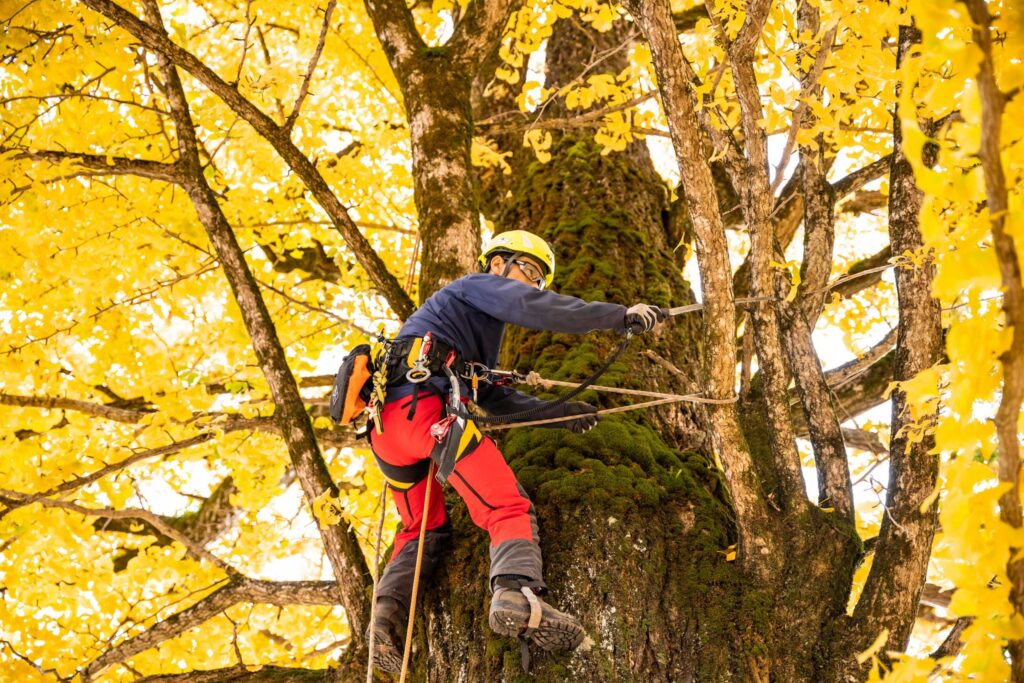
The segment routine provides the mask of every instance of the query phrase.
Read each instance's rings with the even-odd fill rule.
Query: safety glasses
[[[524,276],[536,285],[539,289],[543,290],[545,286],[545,279],[543,275],[537,267],[530,263],[522,260],[513,259],[512,262],[519,267]]]

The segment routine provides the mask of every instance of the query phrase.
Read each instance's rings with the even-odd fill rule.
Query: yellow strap
[[[408,367],[412,369],[419,358],[423,342],[423,338],[417,336],[414,340],[406,361]]]

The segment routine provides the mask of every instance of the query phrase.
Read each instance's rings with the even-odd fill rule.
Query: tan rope
[[[633,396],[651,396],[655,399],[631,405],[622,405],[616,408],[608,408],[588,415],[610,415],[614,413],[626,413],[669,403],[679,403],[684,401],[692,403],[708,403],[719,405],[736,402],[736,395],[725,398],[711,398],[695,393],[680,394],[676,393],[659,393],[655,391],[643,391],[639,389],[625,389],[595,385],[590,385],[589,389],[611,393],[624,393]],[[533,427],[577,420],[589,414],[585,413],[581,415],[569,415],[559,418],[549,418],[545,420],[531,420],[527,422],[514,422],[503,425],[487,426],[487,431],[495,431],[517,427]],[[530,373],[526,379],[527,383],[543,386],[556,386],[571,387],[580,386],[577,383],[543,379],[535,373]]]
[[[368,644],[368,661],[366,683],[372,683],[373,667],[373,659],[375,640],[374,622],[379,582],[379,575],[381,544],[384,522],[386,514],[385,498],[387,489],[386,481],[382,487],[379,502],[381,513],[377,533],[372,578],[373,578],[370,613],[369,617],[370,625]]]
[[[722,399],[707,398],[698,393],[683,395],[622,388],[598,385],[592,385],[587,388],[597,391],[655,398],[673,399],[677,401],[685,401],[699,403],[720,404],[736,403],[736,396]],[[578,387],[578,383],[546,379],[542,378],[534,372],[530,372],[525,379],[527,384],[545,387],[551,387],[555,386],[573,388]]]
[[[431,481],[434,476],[434,464],[431,460],[428,470],[423,508],[419,536],[412,593],[410,601],[409,612],[402,666],[400,677],[400,683],[404,683],[406,678],[411,648],[414,621],[422,560],[424,548],[424,539],[426,528],[426,522],[431,490]]]

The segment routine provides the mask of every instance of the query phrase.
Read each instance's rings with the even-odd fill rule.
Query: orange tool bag
[[[371,348],[369,344],[361,344],[353,349],[344,359],[335,378],[329,405],[329,413],[335,423],[345,425],[349,424],[364,411],[371,397],[372,386],[373,364],[371,360]]]

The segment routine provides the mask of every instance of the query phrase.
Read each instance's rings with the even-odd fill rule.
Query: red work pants
[[[370,432],[371,447],[386,478],[402,522],[402,528],[396,536],[391,560],[378,589],[378,595],[389,595],[408,605],[415,565],[416,546],[424,510],[423,505],[427,488],[432,486],[427,518],[421,581],[433,572],[449,532],[443,493],[439,483],[428,475],[430,455],[437,441],[430,435],[430,427],[443,417],[443,401],[435,394],[420,394],[413,419],[408,418],[411,397],[391,401],[381,410],[382,433]],[[473,522],[488,532],[491,540],[491,577],[507,574],[521,575],[535,581],[542,581],[542,563],[538,540],[536,519],[533,507],[495,443],[489,438],[483,438],[476,447],[460,456],[448,481],[465,502]]]

